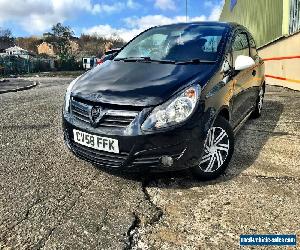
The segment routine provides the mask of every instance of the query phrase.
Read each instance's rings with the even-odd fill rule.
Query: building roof
[[[23,51],[28,51],[20,47],[15,45],[15,46],[7,48],[6,51],[16,50]]]

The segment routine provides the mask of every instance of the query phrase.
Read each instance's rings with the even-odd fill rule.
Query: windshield
[[[127,58],[147,58],[152,60],[182,61],[187,61],[197,59],[207,61],[216,61],[219,53],[225,31],[225,27],[220,26],[189,24],[184,25],[179,25],[159,27],[148,30],[137,37],[126,46],[123,49],[115,58],[119,60]]]

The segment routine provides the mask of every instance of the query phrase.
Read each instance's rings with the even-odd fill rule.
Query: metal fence
[[[52,68],[52,64],[51,60],[38,58],[25,58],[17,56],[0,56],[0,75],[20,74],[38,72],[46,71],[50,71]]]
[[[300,0],[290,0],[290,16],[289,29],[289,33],[291,34],[296,32],[300,30]]]

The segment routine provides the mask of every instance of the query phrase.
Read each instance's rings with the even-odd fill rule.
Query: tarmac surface
[[[239,249],[239,234],[295,234],[300,235],[300,108],[300,92],[293,91],[278,87],[268,87],[262,117],[258,119],[248,121],[237,135],[235,152],[226,175],[214,181],[208,182],[195,181],[188,171],[147,176],[127,176],[105,171],[77,158],[68,151],[63,142],[61,127],[61,109],[67,84],[73,79],[51,78],[39,78],[40,84],[33,89],[0,95],[0,249],[171,249]]]

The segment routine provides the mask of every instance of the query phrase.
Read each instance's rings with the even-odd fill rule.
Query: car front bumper
[[[63,126],[65,143],[72,152],[78,157],[103,167],[110,168],[116,168],[128,171],[171,171],[189,168],[196,165],[202,154],[205,137],[205,124],[199,120],[196,125],[190,126],[186,125],[170,130],[148,134],[123,135],[120,133],[111,133],[112,131],[108,129],[107,131],[89,126],[76,121],[68,114],[63,114]],[[100,136],[107,137],[118,140],[120,152],[118,154],[96,150],[79,144],[74,141],[73,134],[73,129]]]

